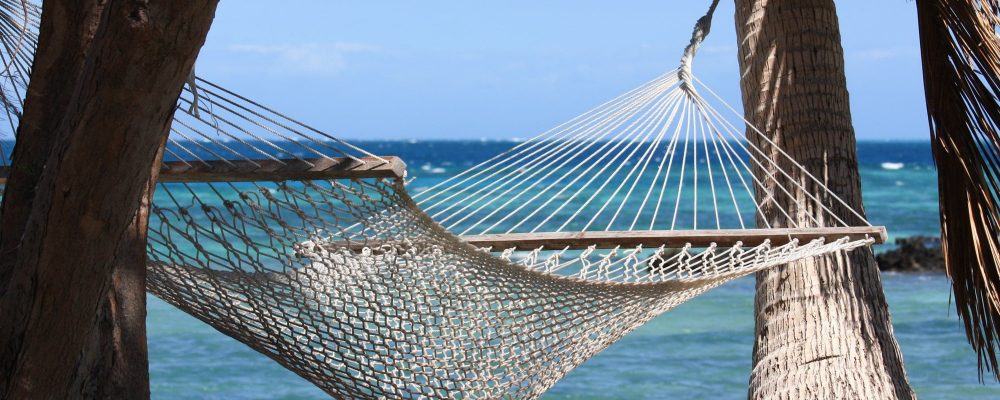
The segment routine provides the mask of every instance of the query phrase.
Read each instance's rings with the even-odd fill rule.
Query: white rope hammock
[[[643,323],[697,295],[730,280],[805,257],[854,249],[884,239],[884,229],[872,226],[753,127],[746,134],[763,137],[764,149],[744,139],[739,116],[713,93],[690,73],[690,62],[711,18],[701,19],[681,70],[666,74],[415,196],[416,202],[406,193],[399,159],[378,157],[208,81],[193,78],[180,98],[149,223],[149,291],[282,364],[337,398],[530,398],[539,396],[569,371]],[[0,44],[16,43],[10,28],[38,23],[3,25],[15,15],[8,6],[0,23]],[[8,73],[31,55],[0,52],[12,60]],[[778,208],[779,220],[759,218],[765,208]],[[794,199],[795,209],[780,208],[782,195]],[[759,173],[771,169],[793,180]],[[757,192],[776,188],[759,202]],[[13,80],[23,87],[26,73]],[[22,3],[0,0],[1,7]],[[809,226],[796,223],[807,214]],[[798,170],[775,169],[778,163]],[[37,20],[37,10],[24,14]]]

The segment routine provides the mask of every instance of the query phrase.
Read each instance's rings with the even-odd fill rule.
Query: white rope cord
[[[595,142],[578,142],[574,140],[549,141],[555,146],[550,148],[547,144],[540,148],[546,151],[537,157],[527,158],[528,162],[524,164],[514,160],[503,160],[509,166],[482,179],[475,184],[488,183],[478,191],[467,194],[463,200],[454,200],[454,195],[442,200],[438,204],[449,201],[455,204],[465,204],[470,198],[479,197],[484,192],[492,188],[501,188],[510,181],[522,177],[523,171],[540,171],[551,166],[551,163],[566,159],[570,159],[582,153]],[[596,125],[577,132],[575,139],[603,125]],[[606,121],[601,123],[614,123],[611,121],[621,121],[629,117],[628,115],[616,114],[615,119]],[[441,215],[453,207],[448,207],[434,215]],[[507,171],[504,175],[497,177],[495,176],[502,171]],[[496,190],[492,190],[487,194],[492,194]]]
[[[722,226],[719,214],[719,209],[712,167],[712,160],[708,145],[710,139],[714,145],[714,139],[709,137],[708,132],[707,134],[708,129],[703,118],[697,118],[698,123],[701,134],[701,138],[705,154],[705,158],[712,198],[714,214],[716,222],[716,229],[721,229]],[[724,169],[724,165],[719,167]]]
[[[207,161],[204,160],[194,152],[187,148],[187,147],[184,143],[173,138],[173,136],[179,136],[184,140],[198,147],[220,160],[230,165],[233,165],[232,161],[221,155],[210,148],[196,141],[176,128],[171,127],[171,138],[168,138],[168,142],[172,144],[174,148],[178,148],[186,154],[192,157],[190,159],[203,165],[209,165]],[[176,157],[177,159],[189,164],[189,158],[185,157]],[[170,146],[164,149],[172,153]],[[198,134],[202,134],[196,130],[191,130]],[[258,163],[256,166],[261,167]]]
[[[642,117],[642,124],[638,129],[646,130],[642,127],[653,123],[654,119],[658,118],[662,119],[667,109],[676,98],[668,97],[653,106],[648,114],[649,118]],[[487,232],[497,227],[509,217],[516,214],[519,211],[541,196],[550,189],[557,186],[560,181],[572,173],[572,169],[568,174],[564,173],[558,180],[550,184],[543,190],[527,201],[523,203],[516,209],[507,214],[483,232]],[[483,218],[484,220],[492,216],[514,201],[518,199],[520,195],[528,191],[550,175],[560,171],[564,165],[563,164],[551,169],[547,175],[536,182],[530,187],[516,196],[510,199],[501,206]],[[638,149],[641,142],[636,142],[636,146],[626,158],[632,155]],[[588,161],[589,157],[573,168],[575,170]],[[466,233],[479,224],[483,220],[466,229]]]
[[[634,175],[636,180],[642,178],[642,173],[636,173],[640,168],[648,165],[648,160],[659,145],[662,138],[663,129],[650,129],[648,133],[640,139],[643,144],[649,140],[649,135],[656,134],[656,136],[652,139],[653,143],[651,146],[646,146],[646,151],[641,155],[637,161],[628,161],[634,165],[619,183],[602,206],[591,218],[582,230],[588,230],[592,224],[596,222],[600,216],[617,196]],[[608,224],[606,230],[611,228],[634,190],[637,182],[634,182],[624,196]],[[620,168],[626,166],[628,163],[619,163],[618,168],[613,173],[617,172]],[[630,160],[637,149],[638,146],[629,156]]]
[[[467,205],[459,209],[456,214],[465,215],[450,225],[448,229],[453,229],[459,224],[472,217],[496,201],[507,197],[512,192],[523,185],[528,185],[520,191],[515,193],[515,198],[532,189],[562,166],[568,163],[598,142],[590,141],[571,142],[567,141],[539,160],[540,167],[530,163],[512,172],[505,177],[494,181],[478,191],[467,196],[465,200],[455,203]],[[482,192],[493,188],[480,198],[488,200],[470,213],[466,210],[476,204],[475,198]],[[484,219],[496,214],[498,209],[497,208]],[[440,219],[440,223],[445,223],[450,217]],[[568,146],[568,151],[559,151],[564,146]],[[540,173],[547,172],[543,176],[536,178]],[[554,161],[560,163],[558,166],[553,166]],[[444,209],[439,215],[449,209]],[[511,200],[503,204],[508,205]],[[526,170],[529,174],[523,175]],[[502,189],[501,193],[495,193]],[[468,202],[469,198],[474,200]]]
[[[750,172],[750,168],[736,150],[736,149],[729,145],[729,141],[724,137],[717,127],[713,125],[713,129],[717,135],[728,160],[729,164],[733,166],[737,176],[746,193],[749,200],[754,206],[754,210],[760,215],[764,215],[761,205],[757,202],[754,191],[747,182],[743,175],[744,170],[750,173],[751,181],[758,185],[760,183],[756,175]],[[764,222],[766,228],[771,228],[770,222],[765,219]],[[741,228],[745,227],[741,217],[740,222]],[[703,113],[703,117],[708,118],[708,115]],[[790,218],[785,212],[785,217]]]
[[[818,199],[807,191],[803,185],[793,178],[785,171],[761,149],[752,143],[741,139],[738,132],[735,127],[725,120],[719,120],[724,128],[722,131],[727,133],[733,140],[748,156],[750,160],[764,171],[772,171],[764,164],[769,164],[778,172],[785,176],[796,187],[791,189],[793,191],[797,188],[800,192],[810,197],[819,204],[824,211],[835,219],[843,226],[850,226],[845,222],[839,218],[833,210],[826,206]],[[806,207],[801,200],[792,194],[790,190],[783,185],[774,185],[789,198],[795,202],[796,206]],[[776,208],[780,209],[790,223],[795,223],[795,218],[792,218],[786,210],[775,203]],[[824,225],[812,213],[805,213],[808,218],[819,227]],[[718,112],[708,107],[709,114],[719,118]],[[768,172],[768,180],[775,181],[772,172]],[[749,149],[753,149],[758,155],[757,157]],[[761,188],[767,187],[761,183]],[[823,185],[824,190],[830,191]],[[757,174],[750,173],[753,177]]]
[[[199,103],[194,103],[183,97],[181,97],[182,102],[187,103],[191,108],[187,115],[206,123],[215,126],[217,131],[221,131],[216,122],[221,122],[228,126],[237,132],[226,134],[233,138],[238,138],[240,133],[260,142],[273,149],[278,154],[270,156],[273,159],[280,162],[283,156],[290,155],[297,160],[312,166],[313,164],[297,154],[285,152],[283,148],[277,144],[274,139],[265,138],[260,132],[248,127],[244,127],[229,119],[221,116],[211,109],[204,107]],[[295,144],[300,145],[286,136],[266,129],[266,133],[275,134],[280,139],[286,140]],[[202,112],[213,117],[213,121],[208,121],[203,119]]]
[[[585,172],[581,173],[579,177],[586,176],[590,176],[590,178],[568,198],[561,203],[556,209],[548,215],[530,231],[535,232],[541,229],[554,217],[560,214],[565,207],[570,204],[581,194],[611,166],[617,156],[607,161],[602,158],[593,163]],[[588,199],[582,206],[570,215],[566,222],[555,231],[560,231],[579,215],[579,214],[592,199]],[[598,165],[602,167],[595,173],[590,173],[591,170]],[[615,144],[615,148],[627,142],[623,140]],[[559,197],[555,195],[554,199]],[[514,231],[510,230],[507,233]]]
[[[512,232],[535,216],[553,202],[559,198],[577,182],[585,176],[591,176],[591,179],[575,191],[573,195],[568,198],[540,224],[544,224],[547,219],[558,214],[565,205],[571,202],[593,182],[604,170],[603,168],[595,174],[589,173],[598,165],[603,165],[606,169],[611,163],[603,161],[615,148],[611,148],[608,153],[604,153],[592,163],[587,162],[598,153],[593,154],[565,173],[565,176],[573,176],[574,178],[569,182],[563,185],[558,185],[562,178],[547,187],[544,191],[539,193],[533,198],[508,215],[508,217],[516,214],[521,208],[525,207],[543,194],[549,189],[561,186],[561,189],[533,211],[508,229],[507,233]],[[680,102],[668,98],[667,102],[672,103],[671,108],[671,118],[672,118]],[[616,147],[625,142],[612,140],[605,143],[603,147],[606,147],[614,143]],[[496,227],[502,220],[485,230],[489,231]],[[587,167],[582,171],[578,171],[581,167]]]
[[[612,171],[610,176],[603,179],[601,183],[596,190],[594,190],[584,203],[579,206],[565,222],[556,229],[556,233],[562,231],[569,225],[585,210],[590,203],[598,197],[613,179],[612,179],[621,169],[624,165],[624,160],[616,163],[609,163],[608,165],[614,164],[616,167]],[[618,154],[612,160],[622,157],[630,148],[629,146],[634,145],[626,158],[630,158],[639,148],[642,142],[649,134],[646,126],[640,125],[634,130],[630,130],[629,134],[635,134],[629,140],[628,145],[622,147]],[[587,224],[582,227],[581,231],[585,231],[594,220],[590,220]]]
[[[653,146],[648,146],[646,151],[634,165],[632,169],[621,183],[612,196],[612,198],[617,194],[633,174],[635,176],[630,186],[606,227],[605,230],[609,230],[614,226],[614,222],[619,216],[643,176],[643,173],[659,147],[666,132],[666,125],[664,128],[658,129],[656,135],[653,139]],[[636,215],[642,212],[640,208]],[[672,109],[676,112],[676,106]],[[593,218],[596,220],[597,215]]]
[[[719,165],[724,177],[725,182],[731,198],[733,202],[733,206],[741,229],[745,229],[743,218],[737,198],[736,194],[727,171],[726,164],[722,157],[718,144],[719,140],[724,140],[715,128],[709,125],[709,132]],[[701,115],[702,119],[706,119],[704,112],[702,112]],[[749,193],[749,188],[747,188],[751,199],[753,197],[753,193]],[[708,124],[707,119],[704,123]]]
[[[802,172],[814,182],[826,190],[826,193],[830,195],[844,207],[848,211],[860,219],[863,224],[870,225],[867,219],[834,192],[830,190],[817,178],[808,171],[805,167],[800,164],[779,146],[770,139],[769,136],[752,124],[730,105],[721,99],[721,97],[710,88],[695,77],[695,80],[726,107],[740,118],[755,133],[780,153],[786,160],[791,162],[796,168]],[[800,187],[806,195],[812,195],[805,188]],[[849,225],[838,218],[838,222],[847,226]],[[824,203],[814,198],[819,205]],[[836,217],[836,212],[832,214]],[[780,169],[779,171],[785,172]]]
[[[218,134],[245,146],[250,149],[255,153],[263,157],[279,163],[284,163],[280,158],[251,142],[237,135],[228,132],[219,128],[218,125],[213,123],[207,127],[211,129]],[[229,151],[229,155],[235,158],[241,158],[248,159],[251,158],[226,146],[225,143],[205,133],[199,128],[195,128],[192,123],[187,122],[182,119],[175,118],[173,128],[185,128],[202,137],[207,141],[217,145]],[[207,121],[200,119],[200,117],[196,117],[196,121],[209,124]],[[249,160],[259,167],[260,165],[254,160]]]
[[[711,25],[714,13],[719,3],[719,0],[713,0],[706,14],[700,18],[695,24],[690,42],[685,49],[683,53],[678,71],[679,78],[682,82],[681,89],[693,97],[698,96],[691,80],[694,76],[692,72],[693,61],[696,54],[702,43],[711,30]]]
[[[682,114],[684,118],[681,119],[680,123],[676,126],[675,137],[672,141],[669,151],[670,160],[665,174],[664,175],[663,183],[660,187],[660,191],[659,195],[650,224],[650,230],[654,229],[655,222],[657,217],[666,192],[666,188],[669,183],[669,179],[675,156],[677,152],[678,140],[680,136],[680,132],[687,124],[689,113],[691,103],[686,103]],[[680,180],[683,180],[683,173],[681,173]],[[664,160],[666,160],[666,156],[664,156]]]
[[[275,110],[229,90],[209,81],[196,77],[196,81],[209,86],[223,93],[218,94],[202,86],[202,90],[257,117],[279,126],[327,149],[331,149],[337,153],[353,159],[358,162],[364,162],[352,154],[359,154],[385,162],[389,162],[376,155],[350,143],[301,122]],[[347,148],[347,150],[334,147],[318,139],[325,139]],[[265,113],[254,111],[254,107],[276,116],[277,118],[267,117]],[[305,129],[309,133],[298,131],[293,125]],[[241,101],[248,105],[241,104],[235,100]],[[282,119],[288,123],[281,122]]]
[[[584,171],[577,173],[571,170],[568,174],[573,174],[577,176],[548,201],[550,202],[556,200],[578,180],[586,176],[590,176],[590,179],[579,188],[570,196],[563,201],[560,205],[535,227],[530,232],[535,232],[541,227],[545,225],[551,218],[560,213],[563,208],[574,200],[600,176],[609,167],[611,163],[605,162],[602,157],[589,165]],[[676,100],[671,108],[671,113],[663,127],[664,130],[675,118],[682,103]],[[508,230],[507,233],[511,233],[522,224],[526,222],[549,203],[547,202],[519,222]],[[596,173],[591,173],[591,170],[600,164],[603,167]],[[639,214],[642,213],[640,208]]]
[[[680,173],[681,177],[678,181],[678,187],[674,210],[670,226],[670,230],[674,230],[676,226],[676,223],[679,213],[684,184],[684,174],[686,167],[689,141],[690,137],[692,124],[688,122],[685,127],[685,137],[683,154],[681,158],[681,166]],[[694,109],[689,108],[686,120],[690,121]]]
[[[617,179],[616,175],[625,165],[624,161],[616,164],[616,168],[611,172],[611,176],[605,178],[597,190],[593,192],[581,206],[575,211],[571,217],[566,220],[556,231],[563,231],[576,217],[585,212],[589,213],[593,211],[586,209],[588,205],[602,194],[607,185]],[[591,218],[582,229],[585,231],[596,221],[596,217],[610,204],[610,200],[614,198],[614,193],[601,207],[598,211],[594,212],[594,217]],[[635,133],[645,135],[642,137],[635,136],[635,140],[639,143],[646,141],[650,132],[640,132]],[[638,150],[638,146],[630,153],[629,158]]]
[[[540,158],[541,162],[553,160],[539,168],[530,163],[523,167],[523,171],[532,171],[526,175],[520,171],[508,175],[510,181],[501,179],[491,182],[487,187],[503,188],[504,184],[509,185],[511,181],[516,182],[498,195],[494,195],[495,189],[487,193],[485,197],[489,199],[488,204],[481,205],[478,209],[465,215],[462,219],[452,224],[449,229],[464,221],[494,201],[505,196],[522,185],[527,183],[528,187],[519,192],[518,196],[529,190],[547,177],[556,172],[563,165],[577,157],[594,144],[602,140],[616,128],[626,122],[641,110],[635,109],[619,116],[608,122],[613,124],[612,130],[602,129],[599,136],[595,138],[587,138],[587,140],[565,141],[563,145],[572,147],[567,151],[544,156]],[[646,121],[653,109],[645,110],[643,115],[633,122],[628,129]],[[593,129],[583,132],[584,134],[597,131],[606,124],[602,123]],[[466,209],[474,203],[470,203],[457,212],[464,213]],[[549,171],[539,179],[534,179],[538,174],[545,171]],[[442,218],[438,222],[445,223],[449,218]],[[458,203],[464,203],[470,199],[468,197]],[[551,165],[556,162],[561,162],[559,166]],[[620,136],[616,136],[611,140],[618,140]]]
[[[740,148],[750,161],[755,164],[762,167],[763,163],[749,151],[749,149],[744,145],[742,140],[730,130],[722,129],[721,132],[726,132],[730,140],[723,141],[723,146],[729,148],[733,154],[738,154],[736,147]],[[774,176],[759,177],[750,170],[750,166],[741,158],[737,158],[738,162],[745,168],[753,181],[759,186],[756,187],[762,189],[768,187],[763,183],[766,181],[774,180]],[[783,207],[777,207],[780,213],[785,217],[788,224],[793,227],[799,227],[799,222]],[[786,194],[790,196],[790,192],[784,186],[778,185],[777,187]],[[755,207],[763,216],[762,205],[754,201]],[[795,206],[801,206],[800,202],[796,201]],[[734,147],[730,144],[734,142],[738,145]],[[716,114],[709,112],[710,116]]]
[[[527,163],[518,168],[519,162],[512,159],[508,159],[500,161],[505,167],[487,176],[472,184],[465,185],[466,179],[456,185],[462,185],[456,193],[433,204],[420,203],[428,213],[438,205],[447,203],[456,204],[466,203],[472,196],[482,196],[480,192],[508,181],[515,176],[520,176],[520,170],[536,168],[536,165],[542,165],[567,147],[584,138],[589,134],[609,126],[616,128],[636,114],[638,110],[631,107],[613,109],[613,112],[606,118],[568,132],[575,134],[568,138],[560,138],[556,140],[546,140],[537,151],[526,154],[522,159],[529,159]],[[484,182],[489,182],[481,191],[468,194],[464,199],[454,199],[458,195],[468,189],[472,188]],[[659,90],[644,93],[642,99],[654,98],[662,92]],[[431,214],[436,217],[443,214],[452,207]],[[499,177],[495,175],[504,171],[509,171],[504,175]],[[550,149],[550,144],[556,147]],[[569,154],[570,157],[577,154]],[[540,154],[536,153],[545,150]],[[441,193],[447,190],[440,190]]]
[[[463,203],[454,198],[484,182],[497,183],[507,179],[518,170],[521,162],[517,160],[520,155],[520,160],[528,159],[530,163],[520,168],[527,168],[545,161],[556,150],[551,147],[561,148],[569,144],[568,142],[581,137],[591,130],[599,127],[621,116],[623,112],[618,101],[605,103],[610,105],[605,108],[598,107],[593,115],[577,117],[578,122],[570,125],[563,129],[556,129],[549,131],[562,136],[548,137],[539,146],[529,141],[518,145],[514,148],[522,150],[515,152],[509,151],[502,154],[511,154],[507,159],[490,158],[494,162],[481,169],[483,163],[442,183],[454,180],[464,175],[470,175],[454,184],[461,188],[452,194],[434,203],[429,202],[438,195],[451,192],[444,190],[436,190],[440,184],[417,195],[433,192],[430,196],[424,197],[421,202],[425,210],[429,212],[440,205]],[[634,90],[635,96],[620,96],[621,101],[632,101],[643,96],[654,96],[660,91],[655,82],[648,87]],[[503,167],[471,184],[467,182],[480,176],[499,165]],[[499,179],[495,176],[508,170],[506,175]],[[479,170],[474,175],[467,172]],[[446,211],[441,209],[436,215]],[[560,127],[568,125],[563,123]]]
[[[669,72],[600,105],[552,129],[519,144],[513,148],[497,155],[430,188],[423,192],[415,194],[414,198],[422,199],[421,203],[426,203],[442,192],[438,188],[451,185],[456,186],[464,186],[469,178],[465,175],[473,175],[473,171],[487,170],[499,164],[497,161],[505,157],[521,153],[524,147],[528,147],[541,139],[564,131],[567,126],[572,127],[582,122],[587,122],[589,118],[601,115],[600,111],[607,109],[617,109],[617,105],[624,101],[631,99],[648,92],[659,86],[662,82],[677,78]],[[424,192],[429,195],[423,196]]]
[[[676,149],[676,145],[680,130],[679,124],[673,129],[673,133],[667,145],[666,153],[660,156],[660,161],[654,174],[652,182],[648,186],[646,193],[634,217],[632,222],[629,226],[628,230],[634,230],[639,220],[643,213],[651,195],[663,171],[663,167],[669,157],[672,157]],[[674,120],[675,115],[672,115],[670,120],[667,124],[663,126],[661,135],[670,130],[670,125]],[[659,204],[657,204],[657,210],[655,210],[650,220],[650,230],[655,220]],[[669,169],[664,177],[664,187],[669,174]],[[679,107],[672,112],[678,111],[682,107]]]
[[[196,95],[194,91],[189,90],[192,96],[190,100],[184,99],[192,104],[200,104],[198,100],[204,100],[213,106],[221,109],[252,124],[251,127],[262,129],[267,133],[289,142],[315,155],[320,158],[329,159],[333,159],[329,154],[329,150],[348,156],[354,160],[363,163],[361,159],[351,156],[340,149],[333,146],[329,146],[312,137],[299,135],[309,141],[318,145],[319,149],[304,144],[293,136],[279,132],[278,129],[272,128],[263,123],[253,119],[215,100],[217,95],[210,90],[202,88],[201,90],[202,94]],[[262,120],[275,125],[288,131],[297,133],[286,125],[251,110],[250,109],[249,113]],[[233,103],[231,99],[225,103],[231,103],[242,109],[243,106]],[[219,118],[219,120],[231,125],[226,119]],[[219,112],[213,110],[213,116]],[[196,113],[190,114],[197,117]],[[200,110],[200,107],[193,110]]]
[[[692,139],[692,172],[693,183],[691,186],[693,192],[692,201],[692,224],[693,229],[698,229],[698,192],[699,188],[698,181],[699,176],[698,169],[698,146],[697,139],[699,135],[699,127],[696,118],[692,115],[691,123]],[[692,114],[694,114],[696,110],[692,109]],[[687,147],[685,147],[685,155],[686,153]]]

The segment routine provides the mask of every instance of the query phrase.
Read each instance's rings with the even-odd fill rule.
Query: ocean
[[[546,394],[545,399],[701,399],[745,398],[753,343],[753,277],[749,277],[724,285],[657,318],[576,369]],[[325,397],[320,390],[263,356],[151,296],[148,321],[152,397],[162,399],[304,399]],[[883,279],[895,330],[902,349],[911,383],[920,397],[934,399],[997,398],[1000,394],[1000,385],[995,383],[979,384],[975,356],[965,339],[964,331],[952,308],[948,278],[939,274],[883,274]],[[936,178],[928,142],[860,142],[858,148],[866,210],[872,224],[888,226],[891,240],[896,237],[938,234]],[[514,145],[515,141],[477,141],[363,141],[354,143],[376,154],[401,156],[409,165],[410,191],[419,192]]]

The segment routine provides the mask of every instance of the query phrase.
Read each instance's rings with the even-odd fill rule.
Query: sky
[[[478,2],[452,0],[386,1],[297,0],[284,2],[241,0],[220,2],[214,23],[196,66],[199,75],[346,139],[503,139],[532,137],[676,67],[695,21],[707,10],[710,0],[625,0],[611,1],[529,0]],[[859,140],[905,139],[928,140],[914,2],[909,0],[839,0],[838,4],[853,117]],[[740,104],[733,1],[721,2],[711,32],[695,62],[694,73],[739,110]]]

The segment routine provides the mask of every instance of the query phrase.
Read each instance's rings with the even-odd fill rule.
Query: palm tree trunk
[[[870,248],[849,253],[823,256],[757,274],[756,337],[749,391],[750,399],[855,398],[913,398],[893,332],[878,270]],[[736,15],[745,117],[768,134],[772,140],[856,210],[862,210],[860,185],[837,14],[832,0],[737,0]],[[757,187],[757,199],[763,206],[763,215],[774,227],[781,224],[775,205],[800,210],[797,222],[804,226],[816,225],[806,214],[814,211],[804,195],[784,196],[768,187]],[[747,139],[770,155],[774,147],[754,134]],[[851,213],[836,209],[843,220],[851,222]],[[778,156],[773,159],[794,176],[795,167],[780,164]],[[796,179],[807,184],[809,179]]]

